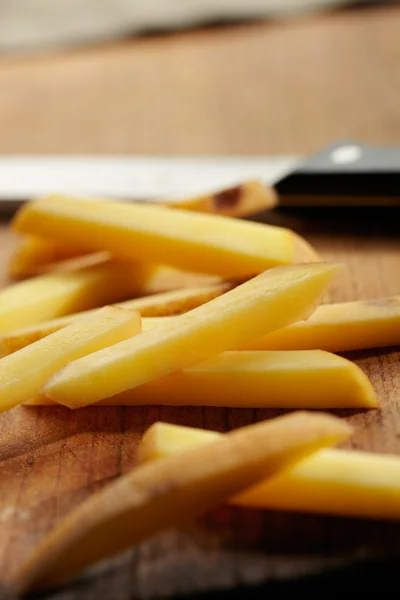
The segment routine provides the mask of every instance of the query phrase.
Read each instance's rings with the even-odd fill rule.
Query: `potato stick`
[[[315,311],[307,321],[301,321],[246,342],[240,346],[240,350],[309,350],[320,349],[332,352],[338,352],[395,346],[400,345],[400,296],[321,305],[317,307]],[[162,322],[156,318],[144,319],[143,330],[157,326]]]
[[[376,394],[367,376],[356,364],[344,358],[319,350],[301,351],[236,351],[226,352],[188,369],[179,371],[102,401],[98,404],[108,406],[166,405],[173,406],[216,406],[258,408],[321,408],[325,409],[361,407],[368,408],[377,408]],[[28,403],[38,405],[53,403],[49,398],[38,396]]]
[[[161,317],[177,315],[187,312],[212,300],[235,288],[242,282],[238,280],[230,280],[226,281],[220,281],[211,285],[188,288],[184,288],[137,298],[121,303],[121,306],[125,306],[139,311],[143,317]]]
[[[320,305],[307,321],[299,322],[249,341],[241,345],[239,349],[256,350],[289,350],[320,349],[335,352],[394,346],[400,344],[400,296],[322,305]]]
[[[131,283],[132,289],[136,296],[143,296],[192,287],[208,286],[214,284],[221,283],[222,279],[214,275],[210,275],[186,271],[165,265],[146,263],[130,263],[131,268]],[[93,264],[110,263],[110,252],[95,252],[67,261],[53,265],[52,272],[74,271],[81,268],[85,268]],[[128,269],[129,263],[125,263]]]
[[[17,214],[13,222],[13,228],[20,233],[56,237],[62,242],[70,243],[77,239],[84,240],[88,249],[109,251],[118,259],[135,261],[144,259],[149,262],[169,264],[178,268],[229,277],[254,275],[277,265],[315,260],[315,252],[310,248],[310,253],[305,250],[306,241],[299,242],[298,238],[289,229],[209,214],[200,214],[178,209],[172,210],[154,205],[78,199],[59,196],[50,196],[25,205]]]
[[[199,212],[213,213],[231,217],[245,217],[264,210],[273,208],[277,203],[277,196],[274,189],[266,186],[257,181],[249,181],[208,195],[166,202],[164,205],[168,207],[194,211]]]
[[[142,331],[146,331],[155,327],[157,327],[162,324],[172,320],[177,316],[180,316],[178,315],[171,315],[167,316],[145,317],[142,320]]]
[[[241,349],[246,350],[309,350],[320,349],[332,352],[338,352],[400,345],[400,296],[395,297],[386,297],[370,300],[319,305],[308,320],[296,323],[254,339],[242,344]],[[70,322],[70,316],[10,332],[0,337],[0,347],[4,354],[8,354],[58,329]],[[172,315],[167,302],[165,308],[143,309],[141,305],[142,300],[151,302],[152,297],[156,301],[157,295],[149,298],[138,299],[138,306],[134,304],[136,300],[119,304],[123,306],[137,308],[142,315],[152,317],[143,319],[143,329],[146,330],[165,322],[165,318],[155,317],[156,312]]]
[[[222,282],[211,286],[185,289],[151,295],[119,303],[118,305],[124,308],[137,310],[142,316],[167,315],[180,314],[203,304],[234,288],[237,284],[233,282]],[[0,337],[0,355],[3,356],[16,351],[68,325],[78,319],[92,314],[95,310],[89,310],[55,319],[12,331]],[[147,328],[160,324],[162,319],[149,322]]]
[[[145,263],[139,263],[131,265],[132,271],[132,292],[137,296],[142,296],[176,290],[218,284],[222,282],[221,278],[214,275],[210,275],[186,271],[165,265]],[[28,271],[19,271],[18,277],[14,269],[13,278],[21,279],[41,274],[66,272],[80,270],[91,266],[103,264],[109,264],[111,260],[111,253],[106,251],[90,252],[73,258],[38,266],[36,269],[33,268]]]
[[[112,254],[107,251],[83,251],[74,247],[69,247],[61,245],[54,240],[31,236],[24,236],[11,256],[8,267],[8,274],[10,278],[20,280],[48,273],[71,271],[109,262],[112,260]]]
[[[95,252],[88,252],[57,261],[42,265],[38,268],[36,273],[32,272],[29,276],[33,275],[58,272],[67,272],[89,267],[91,266],[109,263],[113,260],[112,254],[107,251],[97,251]]]
[[[132,273],[132,266],[126,266],[110,263],[72,272],[46,275],[13,284],[0,291],[0,332],[3,333],[51,319],[118,301],[131,297],[134,284]]]
[[[57,245],[57,242],[31,236],[22,237],[21,246],[17,246],[15,253],[11,258],[11,263],[9,267],[9,275],[15,279],[22,279],[38,275],[81,270],[92,266],[110,263],[113,259],[111,253],[107,251],[84,252]],[[195,273],[160,264],[138,263],[133,266],[132,277],[132,289],[136,296],[141,296],[191,287],[206,286],[222,282],[218,276],[199,273]],[[57,255],[61,257],[55,261],[49,262],[40,259],[41,249],[49,257]],[[23,260],[18,259],[22,254]],[[68,257],[68,250],[72,256]],[[314,260],[319,260],[317,256]]]
[[[267,271],[204,305],[145,332],[133,339],[116,344],[112,347],[70,363],[48,381],[41,391],[52,399],[73,408],[90,404],[158,378],[177,370],[189,367],[223,351],[233,348],[260,333],[269,331],[308,316],[312,311],[334,275],[338,270],[338,265],[317,263],[310,265],[298,265],[282,267]]]
[[[298,234],[292,231],[292,235],[296,248],[296,252],[299,259],[295,262],[317,262],[321,260],[320,256],[314,247],[305,239]]]
[[[38,394],[40,388],[52,374],[71,361],[131,337],[139,333],[141,328],[141,319],[139,313],[117,307],[108,306],[100,309],[93,314],[70,325],[65,328],[46,337],[0,360],[0,412],[6,411]]]
[[[266,478],[270,477],[316,450],[342,440],[350,434],[351,429],[344,421],[329,415],[298,412],[237,430],[210,444],[138,467],[84,502],[47,536],[14,577],[15,585],[19,591],[48,586],[63,581],[87,566],[123,550],[165,529],[190,520],[210,509],[216,507],[230,497]]]
[[[221,282],[220,278],[216,276],[186,271],[165,265],[145,263],[138,263],[133,266],[132,289],[135,295],[141,296],[184,288],[210,285]],[[55,262],[51,262],[25,268],[23,263],[13,263],[11,276],[16,279],[20,279],[48,273],[56,273],[74,271],[97,265],[110,263],[113,255],[107,251],[96,251],[78,255],[63,259]],[[42,238],[31,238],[37,240]]]
[[[231,188],[226,189],[204,196],[165,202],[163,205],[169,208],[177,208],[199,212],[209,212],[233,217],[246,216],[275,206],[277,202],[275,191],[256,181],[248,181]],[[28,236],[21,239],[15,251],[10,260],[9,269],[9,276],[16,278],[22,278],[56,270],[63,270],[75,268],[75,263],[80,268],[79,258],[86,252],[74,244],[70,246],[61,246],[57,240],[43,239],[39,237]],[[92,256],[87,258],[92,265],[105,260],[107,253],[91,253]],[[74,260],[78,257],[78,263]]]
[[[18,240],[16,248],[10,258],[8,266],[8,275],[13,278],[22,278],[39,274],[50,264],[77,256],[81,254],[82,250],[76,248],[73,244],[72,246],[60,245],[57,241],[33,236],[24,236]]]
[[[246,506],[277,510],[284,510],[378,519],[400,519],[400,457],[366,452],[331,449],[324,449],[315,453],[281,473],[232,499],[231,503]],[[144,438],[138,452],[141,461],[163,459],[169,456],[185,452],[197,446],[209,444],[222,437],[220,433],[159,422],[153,425]]]
[[[196,287],[208,286],[221,283],[224,280],[217,276],[201,273],[192,272],[162,264],[147,264],[145,263],[141,265],[142,271],[142,276],[138,290],[137,296],[144,296],[146,295]],[[237,281],[251,278],[249,277],[230,278]]]

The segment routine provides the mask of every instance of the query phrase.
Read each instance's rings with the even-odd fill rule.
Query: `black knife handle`
[[[381,147],[361,144],[352,140],[344,140],[328,147],[309,158],[294,171],[277,183],[275,187],[282,205],[287,206],[303,205],[356,206],[362,205],[377,206],[400,206],[400,147]]]

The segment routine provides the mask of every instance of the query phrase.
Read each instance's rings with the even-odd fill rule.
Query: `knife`
[[[0,156],[0,209],[3,214],[11,214],[25,201],[45,194],[60,193],[78,196],[107,197],[128,200],[150,200],[192,196],[232,186],[246,180],[258,179],[275,188],[280,206],[400,206],[400,148],[364,145],[352,140],[343,140],[327,147],[306,159],[294,156],[278,157],[174,157],[140,156]]]

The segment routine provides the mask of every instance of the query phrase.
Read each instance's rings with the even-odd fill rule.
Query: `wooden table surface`
[[[271,154],[309,152],[341,136],[377,143],[400,143],[400,7],[346,11],[282,24],[255,24],[150,38],[52,56],[4,58],[0,62],[0,151],[4,153],[107,153]],[[161,598],[267,582],[269,591],[278,591],[273,582],[299,576],[382,559],[398,560],[398,525],[312,516],[223,509],[188,531],[168,532],[130,552],[97,575],[50,597],[62,600],[109,598],[117,600]],[[142,408],[89,408],[74,412],[61,408],[20,408],[0,416],[0,577],[3,581],[40,538],[72,507],[135,464],[135,451],[143,431],[156,419],[225,431],[276,414],[280,411],[146,407]],[[262,216],[265,221],[285,223],[308,237],[326,259],[345,262],[348,270],[329,292],[332,301],[400,294],[400,224],[398,213],[360,211],[275,213]],[[400,453],[400,353],[391,348],[351,355],[371,378],[382,403],[375,411],[339,411],[356,429],[349,446],[381,452]],[[1,260],[4,265],[14,242],[4,225],[1,234]],[[371,565],[368,571],[350,571],[354,583],[375,572]],[[327,581],[330,587],[341,580],[337,574]]]

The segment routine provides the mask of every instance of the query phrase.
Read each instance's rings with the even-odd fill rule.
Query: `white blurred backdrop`
[[[123,37],[133,34],[157,30],[171,30],[227,20],[237,20],[299,15],[304,12],[357,3],[346,0],[0,0],[0,52],[18,52],[30,50],[40,50],[48,48],[79,45]]]

